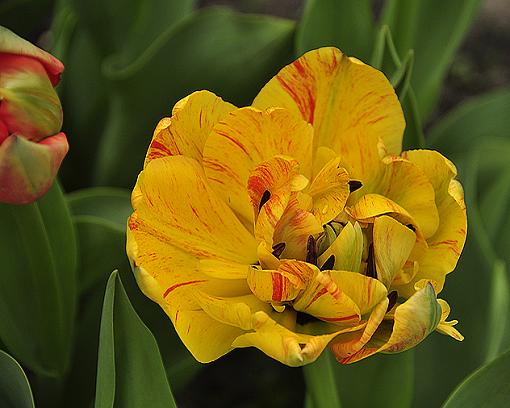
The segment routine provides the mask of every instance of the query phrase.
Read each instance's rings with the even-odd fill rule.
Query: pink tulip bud
[[[58,83],[64,67],[59,60],[3,27],[0,27],[0,202],[15,204],[26,204],[32,202],[44,194],[50,187],[68,149],[68,144],[65,134],[60,132],[62,124],[62,108],[54,86]]]

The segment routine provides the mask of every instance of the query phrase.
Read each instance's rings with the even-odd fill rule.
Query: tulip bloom
[[[265,85],[250,107],[238,108],[207,91],[195,92],[177,103],[171,117],[160,120],[132,195],[133,214],[128,221],[127,251],[138,283],[143,292],[165,310],[187,348],[200,362],[209,362],[238,347],[255,347],[286,365],[298,366],[313,362],[328,345],[340,363],[351,363],[379,352],[397,353],[415,346],[434,330],[462,340],[452,321],[447,321],[449,305],[436,297],[444,286],[445,276],[455,268],[466,238],[466,214],[462,189],[453,164],[438,152],[425,150],[401,151],[404,117],[393,88],[382,73],[356,59],[345,56],[337,48],[323,48],[309,52],[285,68]]]
[[[64,157],[69,149],[65,133],[59,133],[62,125],[62,108],[58,97],[53,87],[57,85],[64,67],[59,60],[8,30],[0,26],[0,202],[16,204],[24,204],[32,202],[45,193],[50,187]]]

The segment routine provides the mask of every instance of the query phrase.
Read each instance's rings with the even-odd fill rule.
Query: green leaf
[[[338,391],[341,397],[342,405],[346,407],[388,407],[399,408],[410,407],[413,395],[414,377],[414,352],[410,350],[403,353],[391,355],[377,355],[350,365],[343,365],[337,364],[334,368],[338,386]]]
[[[95,180],[97,184],[123,186],[132,186],[138,173],[141,169],[152,131],[161,117],[170,115],[171,108],[174,103],[197,89],[209,89],[229,101],[241,105],[249,104],[260,88],[282,67],[292,59],[292,44],[294,25],[292,21],[265,16],[239,14],[226,9],[206,9],[195,14],[161,34],[139,58],[127,66],[118,61],[109,60],[106,71],[115,88],[111,108],[111,115],[100,148]]]
[[[451,395],[442,408],[453,408],[502,407],[507,406],[510,399],[510,351],[509,351],[490,363],[478,369],[463,382],[458,387]]]
[[[73,0],[73,6],[80,17],[81,23],[93,37],[96,44],[101,47],[103,55],[108,55],[115,52],[122,52],[124,57],[135,56],[152,43],[162,31],[190,13],[194,9],[195,0],[155,0],[151,1],[129,0],[90,0],[86,2],[78,0]]]
[[[345,53],[366,61],[371,53],[374,31],[374,20],[370,0],[307,0],[302,17],[299,23],[296,35],[296,52],[298,56],[310,50],[326,46],[336,46]]]
[[[2,260],[2,267],[0,271],[0,337],[10,353],[23,364],[38,374],[54,376],[62,375],[68,366],[73,334],[76,298],[76,244],[74,232],[68,208],[59,186],[56,182],[48,193],[33,204],[21,206],[0,205],[0,256]]]
[[[510,287],[505,265],[502,261],[496,259],[491,275],[491,287],[489,301],[488,332],[487,333],[487,350],[486,361],[489,362],[495,358],[503,351],[510,347],[510,332],[509,328],[510,306]]]
[[[315,408],[340,408],[341,405],[337,389],[333,367],[333,364],[337,364],[329,351],[324,351],[316,361],[303,367],[303,371],[307,388],[307,392],[310,397],[312,406]]]
[[[0,351],[0,406],[4,408],[34,408],[34,402],[29,382],[22,368],[15,359],[8,354],[1,350]]]
[[[128,299],[117,272],[113,272],[107,284],[102,313],[99,348],[98,369],[95,406],[97,408],[117,406],[125,408],[136,407],[175,407],[175,403],[166,377],[164,368],[156,341],[150,331],[139,318]]]
[[[473,98],[451,111],[435,126],[428,132],[428,143],[436,149],[455,157],[459,156],[473,149],[479,148],[481,142],[485,142],[487,138],[508,138],[508,131],[510,127],[510,87]]]
[[[80,253],[78,278],[80,293],[89,289],[101,280],[105,280],[114,269],[129,269],[125,248],[125,235],[127,218],[132,212],[130,200],[130,194],[128,190],[109,188],[91,188],[74,192],[68,195],[68,202],[73,214],[73,220],[77,233]]]
[[[406,121],[406,126],[404,134],[403,143],[404,150],[425,147],[425,140],[420,112],[419,113],[418,102],[414,90],[411,84],[411,80],[414,64],[414,52],[409,49],[403,63],[393,41],[391,30],[388,26],[383,25],[380,29],[377,35],[376,42],[371,59],[371,63],[375,68],[384,70],[385,74],[390,78],[402,105]],[[390,59],[391,65],[386,64],[383,69],[383,62]]]
[[[410,49],[415,49],[415,70],[413,75],[412,84],[416,94],[421,116],[427,118],[435,106],[444,79],[448,69],[452,62],[456,52],[476,15],[480,5],[481,0],[451,0],[447,2],[439,0],[387,0],[382,15],[382,24],[388,24],[394,37],[397,51],[402,56]]]

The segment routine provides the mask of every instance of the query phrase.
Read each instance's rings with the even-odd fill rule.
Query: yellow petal
[[[214,127],[205,144],[203,164],[207,176],[212,186],[216,189],[218,193],[236,212],[249,221],[253,220],[253,213],[246,187],[251,171],[260,163],[270,159],[277,155],[285,155],[296,159],[300,166],[300,171],[309,178],[311,171],[311,150],[313,130],[306,122],[294,117],[284,109],[273,109],[261,112],[253,108],[242,108],[232,112]]]
[[[358,272],[360,271],[361,260],[363,251],[363,236],[360,225],[356,222],[353,224],[348,222],[330,246],[318,259],[318,264],[322,266],[331,255],[335,255],[335,260],[334,267],[330,269]]]
[[[364,345],[368,343],[383,320],[387,310],[389,302],[387,296],[372,310],[364,330],[357,331],[340,335],[333,340],[330,345],[330,349],[338,361],[340,361],[352,355],[360,350]]]
[[[199,258],[221,259],[250,265],[257,261],[257,245],[254,238],[244,227],[226,204],[221,201],[207,185],[201,167],[195,160],[182,156],[171,156],[151,161],[140,175],[137,183],[140,194],[135,206],[135,211],[139,220],[143,220],[143,226],[158,236],[160,240],[179,248],[184,251]]]
[[[324,321],[336,324],[351,324],[359,322],[360,318],[360,309],[352,299],[331,279],[325,276],[324,272],[315,273],[315,280],[310,282],[302,294],[292,303],[295,310],[306,313]]]
[[[456,329],[454,327],[458,322],[457,320],[447,321],[447,319],[450,313],[450,307],[447,302],[441,299],[438,299],[438,303],[440,304],[442,312],[441,315],[441,319],[438,325],[436,330],[441,333],[449,336],[459,341],[464,341],[464,336]]]
[[[352,300],[359,308],[361,315],[368,313],[383,299],[387,296],[387,292],[386,287],[379,281],[356,272],[340,271],[333,270],[331,271],[325,271],[318,275],[318,279],[324,286],[333,283]]]
[[[250,269],[247,280],[251,291],[260,299],[267,302],[283,302],[290,301],[296,298],[300,291],[306,287],[306,283],[312,278],[317,268],[312,265],[305,262],[297,261],[284,261],[279,264],[278,270],[266,270],[258,269],[254,267]]]
[[[394,278],[407,261],[416,241],[416,234],[410,229],[387,215],[375,218],[373,230],[373,245],[378,280],[379,279],[388,289],[391,285]]]
[[[357,179],[371,179],[378,171],[379,161],[378,140],[382,138],[388,153],[399,154],[401,149],[402,135],[405,125],[402,110],[391,84],[382,73],[354,58],[345,57],[337,48],[322,48],[307,53],[283,69],[265,85],[253,102],[253,106],[263,109],[274,106],[283,107],[312,124],[315,130],[314,145],[330,147],[342,157],[346,164],[348,173]]]
[[[310,235],[317,235],[323,231],[322,225],[312,213],[305,209],[298,197],[299,193],[292,194],[289,202],[282,216],[275,227],[273,239],[274,243],[285,243],[285,248],[280,257],[282,259],[286,258],[291,259],[305,260],[307,251],[307,241]]]
[[[313,180],[307,192],[313,198],[313,205],[312,212],[321,224],[325,224],[334,219],[344,208],[350,193],[349,184],[350,177],[346,170],[340,166],[340,158],[338,157],[326,163]]]
[[[251,173],[248,179],[247,187],[255,218],[255,237],[259,239],[274,245],[273,238],[274,232],[276,225],[283,215],[291,197],[291,192],[305,188],[307,181],[304,183],[299,173],[299,165],[297,161],[293,159],[282,157],[274,157],[257,165]]]
[[[183,155],[201,161],[205,142],[213,126],[236,107],[229,103],[225,102],[219,97],[208,91],[202,90],[193,93],[181,100],[174,106],[171,118],[163,118],[156,127],[154,134],[145,159],[145,167],[152,159],[173,155]]]

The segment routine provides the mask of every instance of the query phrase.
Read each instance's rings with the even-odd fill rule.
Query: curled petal
[[[157,125],[145,159],[145,167],[151,160],[162,157],[176,155],[183,155],[201,161],[205,142],[213,127],[230,112],[236,109],[234,105],[224,101],[219,97],[208,91],[203,90],[194,92],[174,105],[171,118],[163,118]]]
[[[204,150],[203,164],[208,180],[223,200],[231,206],[235,212],[248,221],[253,221],[253,210],[246,189],[247,182],[251,172],[257,165],[278,155],[284,155],[295,159],[300,165],[300,171],[309,178],[311,171],[311,149],[313,130],[306,122],[294,117],[284,109],[271,109],[263,112],[253,108],[247,107],[233,111],[217,124],[207,139]]]
[[[353,224],[349,221],[344,227],[328,249],[319,257],[318,262],[319,265],[323,265],[330,256],[334,255],[335,262],[333,267],[329,269],[357,272],[360,272],[361,261],[363,250],[363,234],[360,225],[356,222]]]
[[[453,327],[459,322],[456,320],[446,321],[450,313],[450,307],[447,302],[441,299],[438,299],[438,303],[440,304],[441,308],[441,319],[438,325],[436,330],[440,333],[447,335],[459,341],[463,341],[464,337],[458,330]]]
[[[65,133],[60,133],[54,136],[49,137],[38,143],[13,135],[9,136],[0,146],[0,202],[15,204],[26,204],[34,201],[46,193],[51,186],[63,159],[69,148]]]

